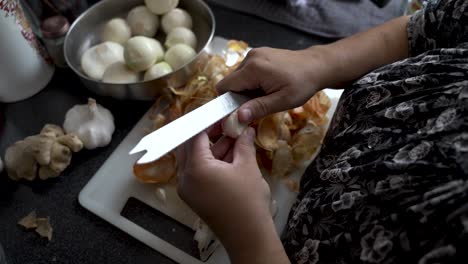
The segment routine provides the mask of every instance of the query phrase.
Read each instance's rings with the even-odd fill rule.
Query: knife
[[[146,150],[146,154],[137,161],[138,164],[148,163],[158,159],[199,133],[206,129],[215,123],[236,110],[244,103],[253,98],[245,94],[227,92],[196,109],[184,115],[142,138],[134,148],[128,153],[132,155]]]

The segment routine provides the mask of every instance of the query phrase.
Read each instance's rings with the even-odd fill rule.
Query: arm
[[[247,102],[239,109],[239,118],[241,122],[249,122],[275,112],[282,111],[302,105],[319,90],[329,87],[335,87],[339,84],[356,79],[376,68],[407,57],[408,53],[408,43],[406,29],[410,17],[400,17],[367,31],[331,44],[316,46],[303,50],[295,51],[266,48],[253,49],[239,67],[217,85],[218,92],[251,90],[261,88],[266,95]]]

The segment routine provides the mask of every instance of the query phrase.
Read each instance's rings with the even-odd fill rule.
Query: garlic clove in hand
[[[236,111],[231,114],[225,119],[223,120],[222,125],[223,134],[230,137],[235,139],[239,137],[243,132],[244,130],[248,128],[248,125],[240,123],[238,118],[238,114],[237,111]]]
[[[115,128],[113,116],[110,111],[100,105],[98,105],[94,99],[90,98],[87,105],[76,105],[69,110],[66,114],[65,121],[63,127],[67,133],[73,133],[79,137],[83,143],[86,149],[94,149],[100,147],[107,146],[110,142]]]

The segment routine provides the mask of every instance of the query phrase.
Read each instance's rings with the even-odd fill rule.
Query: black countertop
[[[65,113],[72,105],[85,103],[88,97],[94,97],[101,104],[111,110],[115,118],[116,128],[111,144],[104,148],[90,151],[84,150],[73,156],[72,163],[59,178],[45,181],[23,182],[11,182],[4,171],[0,176],[0,242],[4,248],[9,264],[52,263],[173,263],[173,262],[80,206],[77,199],[79,193],[98,169],[152,104],[151,102],[126,102],[97,96],[87,91],[76,76],[69,70],[56,70],[54,77],[48,86],[38,94],[26,100],[16,103],[0,105],[0,156],[4,156],[6,148],[16,141],[30,135],[37,134],[46,123],[62,124]],[[211,5],[217,21],[216,35],[224,37],[244,40],[254,47],[267,46],[281,48],[298,49],[326,41],[280,25],[273,24],[255,17],[245,15],[216,6]],[[134,219],[150,229],[156,225],[160,235],[176,240],[189,251],[194,251],[190,236],[182,228],[165,223],[148,216],[137,219],[142,208],[136,206],[127,216],[133,215]],[[39,216],[50,216],[54,231],[52,242],[39,237],[35,232],[26,231],[17,225],[18,221],[33,210],[37,210]]]

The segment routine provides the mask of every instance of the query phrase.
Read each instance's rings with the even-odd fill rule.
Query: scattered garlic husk
[[[18,225],[22,226],[27,229],[32,229],[37,228],[38,224],[37,223],[37,215],[35,210],[31,212],[28,215],[21,219],[18,223]]]
[[[323,138],[324,134],[323,128],[320,127],[311,121],[309,121],[306,126],[305,126],[295,134],[292,140],[292,144],[293,158],[296,166],[301,166],[305,161],[310,160],[319,147]]]
[[[193,31],[187,28],[183,27],[176,27],[167,35],[165,43],[166,48],[169,48],[179,43],[188,45],[189,46],[194,49],[196,49],[197,44],[197,40],[196,36],[193,32]]]
[[[113,42],[107,41],[92,47],[85,51],[81,59],[81,66],[84,72],[91,78],[97,80],[101,80],[104,73],[107,67],[114,63],[124,61],[124,48],[120,44]]]
[[[239,137],[244,131],[244,130],[248,128],[248,125],[240,123],[238,117],[238,112],[236,111],[232,113],[229,116],[223,120],[222,125],[223,134],[230,137],[235,139]]]
[[[37,218],[37,226],[36,231],[41,237],[45,237],[46,238],[50,241],[52,240],[53,229],[50,223],[49,217],[45,217],[47,218]]]
[[[125,20],[121,18],[115,18],[110,20],[105,24],[101,33],[101,40],[105,42],[106,41],[111,41],[123,45],[127,40],[131,38],[132,34],[130,26],[127,24],[126,20]]]
[[[94,149],[100,147],[107,146],[110,142],[112,138],[112,135],[115,129],[114,120],[113,116],[110,111],[100,105],[98,105],[94,99],[90,98],[88,100],[88,104],[82,105],[74,105],[66,114],[63,127],[67,133],[73,133],[79,137],[83,142],[85,149]]]
[[[186,27],[184,28],[192,29],[193,24],[191,15],[186,11],[180,8],[175,8],[170,11],[163,16],[161,20],[161,24],[163,31],[167,34],[169,34],[174,28],[179,27]]]
[[[135,164],[133,168],[134,174],[139,181],[146,183],[165,183],[169,182],[171,178],[175,177],[177,172],[177,165],[174,153],[169,153],[157,160],[150,163],[142,164]]]
[[[278,148],[279,133],[279,127],[278,120],[277,116],[273,115],[269,115],[259,121],[257,128],[256,143],[261,147],[266,150],[273,151]]]
[[[200,255],[200,259],[205,262],[214,252],[220,244],[219,240],[217,239],[215,235],[206,223],[204,223],[201,219],[197,219],[194,225],[195,232],[194,239],[197,243],[198,248]]]
[[[164,203],[166,203],[167,198],[165,189],[162,187],[157,187],[155,191],[156,198],[161,202]]]
[[[286,141],[282,140],[278,140],[278,148],[274,151],[272,161],[272,176],[275,177],[284,177],[288,175],[286,174],[290,171],[293,164],[293,158],[292,149],[291,147]]]
[[[136,72],[132,70],[123,62],[116,62],[108,67],[104,73],[103,76],[102,81],[108,83],[114,83],[121,84],[134,83],[139,81],[139,73]]]
[[[177,44],[173,46],[166,52],[164,59],[172,68],[173,70],[177,70],[181,68],[183,66],[191,61],[196,55],[196,51],[189,46],[184,44]]]
[[[145,0],[145,3],[148,8],[155,14],[160,15],[167,13],[177,7],[179,3],[179,0]]]
[[[154,37],[158,31],[159,25],[159,20],[158,16],[152,13],[146,6],[142,5],[134,8],[128,13],[127,18],[127,22],[130,27],[133,36],[137,36]]]
[[[173,70],[171,66],[166,62],[162,61],[152,66],[146,72],[144,76],[144,81],[147,81],[159,78],[173,72]]]
[[[127,41],[124,51],[124,56],[126,64],[133,70],[138,72],[147,70],[151,67],[157,62],[161,61],[164,57],[164,51],[159,41],[154,39],[142,36],[136,36],[138,37],[133,37]]]

